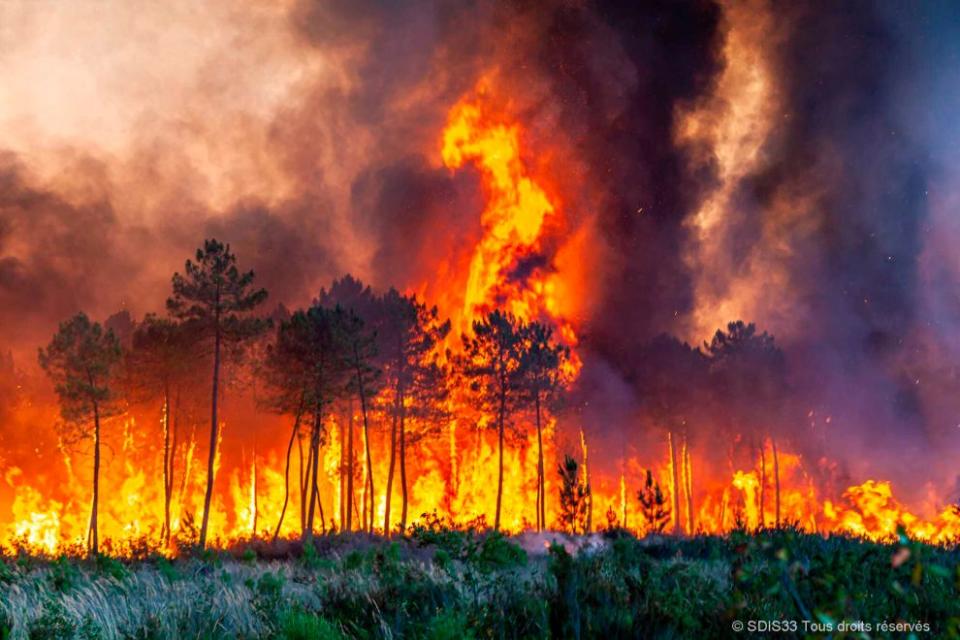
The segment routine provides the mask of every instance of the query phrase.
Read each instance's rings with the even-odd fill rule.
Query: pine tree
[[[533,404],[534,410],[538,455],[536,520],[538,532],[546,527],[545,512],[545,481],[542,427],[544,410],[557,398],[567,381],[564,374],[564,366],[569,359],[569,349],[552,341],[552,329],[542,324],[535,322],[525,326],[522,332],[523,342],[519,374],[521,389],[525,400]]]
[[[653,479],[652,471],[647,469],[644,487],[638,492],[638,497],[641,507],[641,513],[647,524],[648,531],[657,533],[661,533],[668,524],[670,517],[670,512],[658,482]]]
[[[370,416],[375,399],[383,382],[381,373],[384,367],[383,351],[384,315],[382,300],[375,295],[370,288],[349,274],[333,282],[329,290],[322,289],[316,303],[331,308],[338,306],[348,311],[345,338],[348,348],[345,356],[353,374],[348,386],[352,396],[356,396],[360,406],[364,445],[365,472],[364,503],[361,510],[367,529],[373,531],[373,514],[375,510],[375,484],[370,439]],[[349,520],[348,527],[352,527],[354,466],[352,414],[348,424],[346,466],[347,476],[345,520]],[[387,502],[389,515],[389,496]]]
[[[303,413],[312,417],[305,492],[310,497],[303,506],[306,513],[302,535],[305,541],[313,538],[316,508],[320,507],[321,529],[326,529],[318,485],[319,468],[321,463],[320,450],[325,434],[325,420],[333,404],[345,396],[352,371],[349,365],[347,345],[343,338],[346,312],[339,307],[331,309],[315,304],[308,309],[294,312],[289,319],[280,325],[277,340],[270,357],[274,359],[278,368],[288,373],[288,386],[282,392],[288,394],[288,401],[303,402]]]
[[[589,486],[582,482],[577,461],[569,455],[565,455],[564,462],[558,465],[558,470],[561,480],[560,495],[560,524],[563,529],[571,533],[585,532],[586,526],[585,522],[588,502],[591,491]]]
[[[284,499],[274,534],[274,541],[278,538],[285,518],[290,496],[290,479],[291,459],[294,443],[299,442],[302,434],[302,422],[309,409],[307,402],[310,389],[309,365],[301,338],[291,330],[290,315],[284,308],[276,317],[277,329],[274,341],[266,347],[266,351],[258,371],[265,384],[265,392],[259,401],[262,407],[282,415],[293,415],[294,419],[286,452],[284,476]],[[305,505],[305,491],[301,481],[301,512]],[[301,525],[305,522],[301,513]],[[301,454],[301,474],[303,473]]]
[[[443,405],[448,393],[448,372],[439,359],[439,347],[450,331],[450,321],[440,321],[437,307],[428,307],[413,296],[404,296],[393,288],[382,297],[383,322],[380,334],[381,352],[386,384],[392,395],[387,411],[391,418],[390,445],[390,461],[388,469],[384,531],[389,534],[390,528],[392,488],[396,464],[399,460],[401,492],[401,529],[406,528],[408,505],[408,486],[406,470],[407,446],[425,435],[444,415]],[[417,420],[422,428],[417,432],[410,432],[409,418]]]
[[[505,431],[513,426],[513,415],[518,403],[521,389],[519,373],[522,361],[523,345],[523,325],[513,316],[497,310],[490,313],[482,319],[474,322],[472,335],[462,336],[464,350],[458,361],[458,368],[469,383],[469,389],[483,415],[483,419],[498,431],[498,485],[494,528],[499,531],[501,515],[504,469],[503,462]]]
[[[149,315],[132,331],[131,340],[132,347],[128,359],[128,376],[132,397],[140,396],[153,401],[159,396],[162,402],[163,450],[164,522],[161,534],[162,542],[169,542],[171,534],[171,504],[173,492],[177,435],[177,424],[179,417],[181,391],[196,365],[193,355],[193,345],[190,337],[180,323],[153,315]]]
[[[185,264],[185,275],[176,272],[172,279],[173,295],[167,301],[168,311],[187,326],[198,339],[211,345],[213,358],[211,409],[211,424],[204,509],[199,542],[205,548],[208,531],[209,515],[213,490],[217,443],[219,439],[218,404],[221,361],[224,345],[237,351],[248,341],[265,331],[269,325],[267,321],[247,315],[267,299],[267,292],[263,289],[253,289],[254,271],[242,273],[238,270],[236,256],[230,252],[230,246],[211,238],[196,252],[195,261],[187,260]]]
[[[785,356],[768,332],[758,332],[755,325],[737,321],[728,324],[726,331],[718,330],[709,344],[705,344],[705,350],[709,358],[709,378],[715,402],[724,406],[731,421],[727,428],[736,429],[737,436],[746,436],[743,440],[748,443],[763,442],[769,436],[771,442],[774,484],[774,521],[777,528],[781,523],[780,476],[777,425],[783,424],[781,417],[788,389]]]
[[[341,328],[346,364],[350,372],[348,386],[350,392],[355,393],[360,403],[362,424],[366,445],[368,484],[372,488],[372,464],[369,455],[369,431],[368,408],[369,399],[378,386],[381,371],[374,365],[377,352],[376,334],[366,328],[363,319],[351,308],[344,313]],[[345,528],[352,531],[353,500],[354,492],[353,483],[355,475],[354,460],[353,427],[351,418],[348,424],[348,432],[346,446],[347,464],[346,513]]]
[[[54,383],[65,425],[76,429],[75,435],[84,438],[92,436],[94,441],[91,515],[88,532],[88,553],[95,556],[98,552],[99,475],[101,458],[101,429],[103,420],[118,411],[118,400],[114,384],[122,356],[120,344],[112,331],[105,331],[100,324],[90,321],[85,314],[80,313],[62,324],[47,347],[39,350],[39,363]]]

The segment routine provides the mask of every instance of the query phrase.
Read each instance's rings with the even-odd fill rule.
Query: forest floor
[[[618,531],[575,537],[552,533],[515,536],[434,527],[413,529],[406,537],[389,539],[358,533],[319,536],[310,547],[293,541],[236,543],[227,550],[185,554],[173,560],[146,552],[138,558],[48,558],[8,553],[0,563],[0,638],[394,638],[470,640],[484,638],[639,638],[807,637],[960,638],[960,548],[934,547],[903,539],[882,544],[844,537],[822,537],[787,529],[684,538],[654,536],[643,539]]]

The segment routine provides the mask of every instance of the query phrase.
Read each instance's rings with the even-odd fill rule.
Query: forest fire
[[[210,540],[219,546],[255,537],[295,537],[310,529],[381,531],[440,519],[454,525],[480,523],[511,532],[543,527],[587,532],[617,526],[634,532],[713,533],[791,526],[808,531],[890,539],[902,531],[920,540],[950,544],[960,535],[960,512],[951,507],[924,519],[897,501],[889,482],[869,480],[834,493],[827,492],[820,462],[779,447],[776,439],[763,437],[752,464],[735,464],[733,455],[720,464],[680,428],[668,429],[659,446],[642,457],[623,455],[614,474],[588,460],[591,441],[578,419],[555,411],[552,396],[572,393],[583,364],[574,320],[564,315],[558,292],[575,290],[554,267],[558,244],[544,239],[565,232],[564,206],[549,187],[551,176],[536,174],[528,163],[528,132],[497,101],[488,79],[451,107],[442,136],[441,159],[450,172],[474,167],[480,176],[485,203],[480,215],[481,237],[459,266],[446,265],[444,289],[425,285],[410,289],[435,292],[433,314],[415,298],[389,293],[429,327],[408,338],[382,318],[362,316],[381,299],[351,277],[338,281],[320,300],[352,308],[385,335],[423,347],[409,356],[402,346],[399,360],[356,360],[356,373],[337,371],[347,392],[314,397],[313,427],[308,428],[307,390],[279,389],[272,404],[248,389],[239,392],[245,408],[267,408],[293,421],[293,427],[264,413],[264,427],[232,449],[227,467],[221,450],[214,456],[216,484],[209,510]],[[197,542],[205,485],[202,402],[196,397],[196,371],[165,372],[163,397],[144,392],[137,376],[137,337],[120,387],[133,390],[99,420],[119,445],[99,473],[99,535],[107,552],[125,554],[152,547],[170,553]],[[89,530],[88,454],[60,440],[60,459],[46,463],[41,474],[10,465],[3,476],[15,493],[2,537],[3,547],[53,554],[87,545]],[[520,345],[536,340],[523,332],[538,326],[557,370],[529,387],[519,380],[501,392],[498,441],[496,408],[472,392],[486,384],[477,361],[484,355],[464,338],[482,330],[497,311],[505,312]],[[234,365],[236,380],[274,367],[273,379],[292,375],[298,365],[263,337],[249,349],[267,364]],[[650,496],[662,495],[661,515],[650,516],[652,506],[637,500],[648,468]],[[569,481],[584,494],[572,513],[560,497]],[[578,461],[579,471],[568,478],[556,473],[566,454]],[[219,423],[218,448],[235,437],[228,417]],[[30,405],[31,420],[53,420],[53,412]],[[503,369],[503,377],[518,376],[527,366],[519,355],[516,366]],[[296,317],[277,317],[280,334],[295,327]],[[361,371],[362,366],[385,374],[386,383]],[[576,433],[574,440],[560,438],[561,426]],[[423,387],[428,383],[449,390],[439,394]],[[402,371],[407,367],[422,367],[408,378]],[[722,343],[710,356],[720,361]]]
[[[49,97],[16,83],[27,98],[3,101],[0,126],[16,148],[0,157],[0,546],[52,554],[98,547],[119,554],[311,535],[348,529],[388,534],[436,519],[509,531],[623,529],[681,535],[788,527],[890,540],[902,529],[915,538],[947,545],[960,535],[955,473],[949,462],[956,431],[955,309],[943,284],[955,281],[939,243],[956,230],[939,211],[904,232],[900,211],[934,207],[926,174],[889,187],[889,176],[905,174],[899,160],[924,147],[890,123],[905,114],[875,99],[881,89],[893,96],[896,68],[866,86],[838,81],[833,57],[811,71],[795,62],[821,53],[803,34],[853,28],[845,16],[794,14],[781,21],[766,2],[618,12],[595,7],[454,11],[429,29],[403,11],[382,10],[364,24],[362,46],[326,32],[357,18],[336,8],[283,7],[255,14],[227,11],[232,35],[210,42],[212,58],[234,59],[235,43],[271,33],[238,78],[222,77],[193,113],[176,100],[145,115],[140,92],[115,98],[125,127],[92,139],[85,118],[48,115]],[[425,52],[406,49],[407,38],[370,26],[395,20],[436,36]],[[875,62],[858,37],[842,37],[857,70]],[[875,144],[876,168],[844,155]],[[43,108],[35,137],[19,103]],[[131,134],[159,117],[157,138]],[[208,84],[191,78],[178,85],[187,96]],[[184,60],[202,76],[220,63]],[[475,24],[469,47],[454,25]],[[914,482],[901,468],[930,470]]]

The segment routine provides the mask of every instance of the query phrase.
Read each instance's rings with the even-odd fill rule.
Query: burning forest
[[[960,536],[960,373],[960,314],[954,109],[960,84],[942,61],[957,59],[960,16],[948,5],[704,2],[387,3],[293,0],[279,3],[106,5],[14,2],[0,5],[0,502],[0,547],[4,553],[174,557],[202,548],[301,541],[350,532],[388,537],[439,528],[527,535],[611,533],[678,538],[777,531],[952,546]]]

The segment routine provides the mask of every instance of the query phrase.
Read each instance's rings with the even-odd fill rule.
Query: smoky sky
[[[476,170],[452,172],[437,161],[439,139],[449,107],[490,74],[529,134],[531,147],[554,159],[570,233],[589,226],[594,265],[589,306],[576,321],[584,351],[584,384],[602,398],[592,410],[621,418],[641,403],[626,385],[647,342],[663,332],[683,334],[696,307],[696,283],[748,277],[757,264],[774,265],[777,277],[744,318],[773,333],[786,352],[794,388],[809,408],[835,415],[842,446],[862,450],[886,444],[890,456],[917,454],[933,446],[956,446],[959,327],[956,260],[958,155],[958,10],[946,2],[903,7],[880,2],[749,4],[769,17],[764,50],[778,104],[757,161],[731,187],[725,215],[709,241],[725,258],[721,264],[689,262],[693,216],[722,178],[717,161],[698,162],[676,136],[681,113],[713,93],[726,66],[724,44],[734,25],[729,5],[706,2],[299,2],[281,11],[209,10],[196,27],[179,13],[170,27],[188,43],[210,35],[200,60],[178,60],[175,103],[150,90],[112,95],[129,128],[105,127],[102,138],[87,117],[50,111],[51,80],[21,75],[9,93],[28,111],[0,119],[10,147],[0,155],[0,342],[30,355],[62,318],[81,308],[101,318],[123,306],[138,314],[162,308],[171,276],[207,235],[229,242],[271,293],[271,304],[303,305],[334,277],[349,271],[381,289],[392,285],[417,290],[447,256],[468,254],[478,235],[483,196]],[[0,63],[20,69],[47,61],[28,2],[16,23],[24,37],[0,39]],[[120,51],[116,68],[139,83],[137,68],[150,60]],[[527,265],[549,266],[553,255],[532,256]]]

